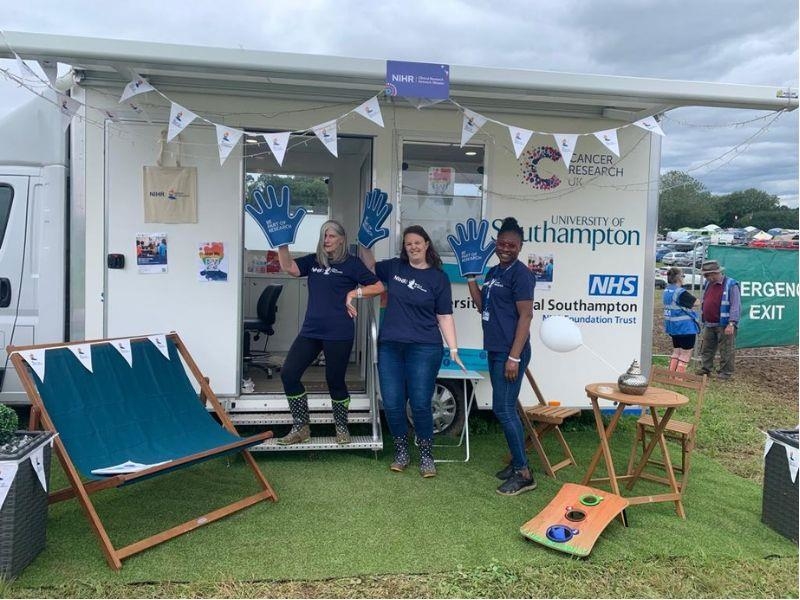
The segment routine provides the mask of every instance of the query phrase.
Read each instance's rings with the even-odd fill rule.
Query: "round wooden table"
[[[671,501],[675,503],[676,512],[681,518],[685,518],[685,513],[682,503],[682,498],[669,457],[667,445],[663,433],[676,408],[688,404],[689,399],[684,395],[665,389],[649,386],[643,395],[634,395],[622,393],[616,383],[593,383],[586,386],[585,390],[591,402],[600,442],[582,482],[583,486],[600,482],[608,482],[614,494],[620,495],[619,481],[627,480],[629,490],[639,478],[655,446],[659,445],[664,461],[670,493],[627,498],[630,504],[638,504]],[[653,422],[654,434],[635,469],[622,476],[616,474],[609,444],[610,439],[624,410],[627,406],[639,406],[649,409]],[[603,424],[602,414],[599,404],[599,398],[617,403],[617,408],[607,427]],[[602,456],[606,465],[608,478],[591,478]],[[663,409],[663,416],[658,417],[657,409]]]

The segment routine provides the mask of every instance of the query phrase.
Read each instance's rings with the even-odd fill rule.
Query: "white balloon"
[[[569,352],[578,348],[583,344],[582,335],[580,330],[574,321],[564,316],[551,316],[543,321],[540,330],[540,338],[546,347],[557,352]]]

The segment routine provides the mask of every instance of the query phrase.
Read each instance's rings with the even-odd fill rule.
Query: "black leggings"
[[[325,358],[325,369],[326,379],[330,395],[333,400],[344,400],[349,398],[349,392],[346,385],[345,376],[354,339],[344,340],[327,340],[315,339],[298,336],[292,344],[281,371],[281,378],[286,396],[295,397],[305,393],[305,388],[301,381],[302,376],[306,370],[322,351]]]

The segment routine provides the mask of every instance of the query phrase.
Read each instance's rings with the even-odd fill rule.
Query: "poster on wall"
[[[527,263],[529,270],[536,276],[536,291],[548,291],[552,288],[554,276],[554,256],[552,253],[544,254],[532,254],[528,255]]]
[[[224,242],[218,241],[211,242],[202,242],[198,244],[198,280],[205,282],[227,282],[228,278],[228,260],[225,255]]]
[[[136,238],[136,248],[137,266],[140,274],[166,273],[168,269],[167,240],[167,233],[137,233]]]
[[[451,167],[429,167],[428,172],[428,195],[452,196],[454,193],[455,169]]]

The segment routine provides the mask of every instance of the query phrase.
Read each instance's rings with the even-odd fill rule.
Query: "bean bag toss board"
[[[628,501],[623,497],[601,490],[577,484],[566,483],[552,501],[537,515],[522,526],[519,532],[526,538],[556,550],[581,557],[589,556],[599,536],[613,519],[628,506]]]

